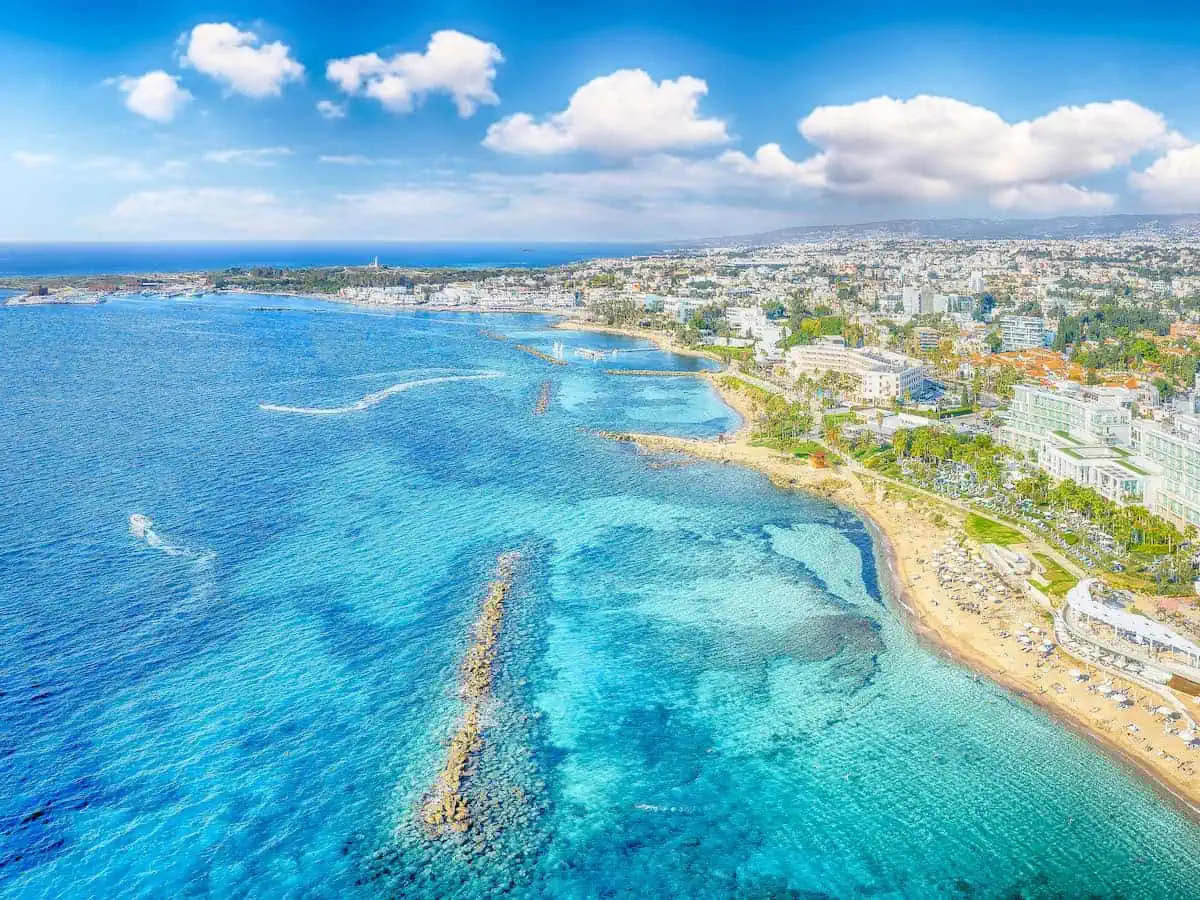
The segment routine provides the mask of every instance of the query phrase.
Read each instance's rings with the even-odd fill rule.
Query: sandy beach
[[[1044,628],[1054,638],[1049,614],[1026,594],[1011,590],[989,595],[1003,600],[961,604],[961,587],[940,583],[935,555],[956,552],[977,555],[980,547],[965,535],[962,510],[845,468],[814,469],[807,462],[751,443],[749,424],[756,413],[749,399],[710,378],[724,400],[742,416],[744,425],[738,432],[714,441],[639,434],[606,435],[634,442],[647,454],[682,453],[708,460],[749,466],[764,473],[780,488],[808,491],[852,508],[866,520],[877,540],[880,571],[890,579],[892,597],[914,630],[938,650],[1036,704],[1150,780],[1162,792],[1200,819],[1200,778],[1197,774],[1196,753],[1168,730],[1182,726],[1155,712],[1165,701],[1150,690],[1095,669],[1058,648],[1045,658],[1036,652],[1025,652],[1014,637],[1018,632]],[[1133,704],[1123,709],[1097,692],[1096,686],[1108,683],[1129,697]],[[1191,698],[1181,697],[1191,717],[1200,713]],[[1088,675],[1088,681],[1078,682],[1069,674],[1074,668]]]

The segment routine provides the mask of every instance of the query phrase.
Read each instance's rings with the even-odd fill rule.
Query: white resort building
[[[819,377],[828,371],[851,375],[859,379],[858,397],[864,402],[889,404],[895,400],[920,395],[926,380],[926,369],[919,360],[897,353],[876,348],[849,348],[841,337],[827,337],[810,344],[791,347],[785,355],[786,364],[793,379],[802,376]]]
[[[1017,384],[1000,436],[1003,443],[1032,455],[1041,468],[1057,478],[1066,478],[1094,489],[1117,503],[1135,502],[1180,525],[1200,524],[1200,417],[1179,414],[1168,424],[1133,418],[1132,409],[1135,392],[1120,388],[1086,388],[1070,382],[1051,388]]]
[[[761,306],[743,307],[730,306],[726,309],[725,315],[731,329],[744,337],[754,340],[758,346],[758,357],[775,361],[783,357],[779,345],[787,335],[787,328],[769,319]]]
[[[1130,610],[1132,595],[1106,587],[1099,579],[1085,578],[1068,591],[1061,615],[1069,636],[1081,642],[1107,666],[1121,668],[1146,680],[1161,684],[1177,684],[1176,679],[1182,679],[1194,687],[1200,684],[1200,646],[1172,628]]]
[[[1180,523],[1200,525],[1200,416],[1179,414],[1175,416],[1171,424],[1134,420],[1131,430],[1131,447],[1140,457],[1150,462],[1158,471],[1153,488],[1153,511]]]

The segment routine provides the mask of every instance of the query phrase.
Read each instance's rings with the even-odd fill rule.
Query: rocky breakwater
[[[563,366],[567,365],[566,361],[557,358],[528,345],[522,344],[513,344],[514,348],[551,364],[559,366]]]
[[[542,415],[546,413],[550,405],[553,385],[552,381],[546,380],[542,385],[536,402],[534,411],[536,415]]]
[[[503,623],[506,599],[511,588],[514,569],[519,557],[517,552],[508,552],[498,558],[496,577],[490,584],[479,616],[473,630],[474,641],[466,653],[461,670],[461,694],[466,704],[464,715],[450,742],[445,763],[421,809],[421,819],[430,834],[436,836],[468,830],[473,822],[465,788],[472,774],[472,766],[483,745],[481,720],[483,705],[491,693],[497,644]]]

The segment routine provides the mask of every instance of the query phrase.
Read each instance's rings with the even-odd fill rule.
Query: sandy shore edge
[[[707,359],[717,362],[721,362],[720,358],[710,352],[682,346],[675,343],[660,332],[650,330],[627,327],[602,325],[571,318],[564,318],[551,326],[557,329],[617,335],[649,341],[661,350],[679,355]]]
[[[878,573],[887,580],[889,602],[904,622],[925,645],[973,673],[986,677],[1019,699],[1049,714],[1053,720],[1085,739],[1154,789],[1159,796],[1200,824],[1200,782],[1189,764],[1186,769],[1151,755],[1125,730],[1115,736],[1104,728],[1112,724],[1106,709],[1096,717],[1081,710],[1079,701],[1099,705],[1101,701],[1088,698],[1085,686],[1068,684],[1063,695],[1046,689],[1051,670],[1041,673],[1031,670],[1023,658],[1012,658],[981,639],[982,626],[962,616],[961,627],[950,627],[946,610],[929,585],[937,574],[928,561],[930,549],[954,533],[953,526],[938,530],[932,525],[913,530],[913,513],[906,510],[900,518],[867,493],[854,476],[840,470],[814,469],[765,448],[752,447],[748,438],[755,411],[745,397],[709,377],[722,399],[742,417],[742,428],[715,441],[638,433],[602,433],[607,438],[635,443],[642,453],[681,453],[707,461],[737,464],[763,473],[780,489],[804,491],[850,509],[866,523],[876,549]],[[1138,719],[1144,732],[1151,726],[1140,708],[1120,714],[1120,718]],[[1083,664],[1066,656],[1062,665],[1087,669]],[[1014,672],[1011,667],[1018,662],[1026,668]],[[1147,692],[1134,686],[1133,690],[1141,696]]]

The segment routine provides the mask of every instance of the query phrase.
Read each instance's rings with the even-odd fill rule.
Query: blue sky
[[[0,83],[6,124],[0,146],[0,239],[384,239],[651,240],[739,233],[795,224],[956,215],[1010,216],[1135,211],[1200,211],[1200,61],[1195,53],[1200,11],[1177,4],[1036,4],[802,3],[736,4],[613,2],[585,8],[563,3],[281,3],[58,2],[6,3],[0,22]]]

